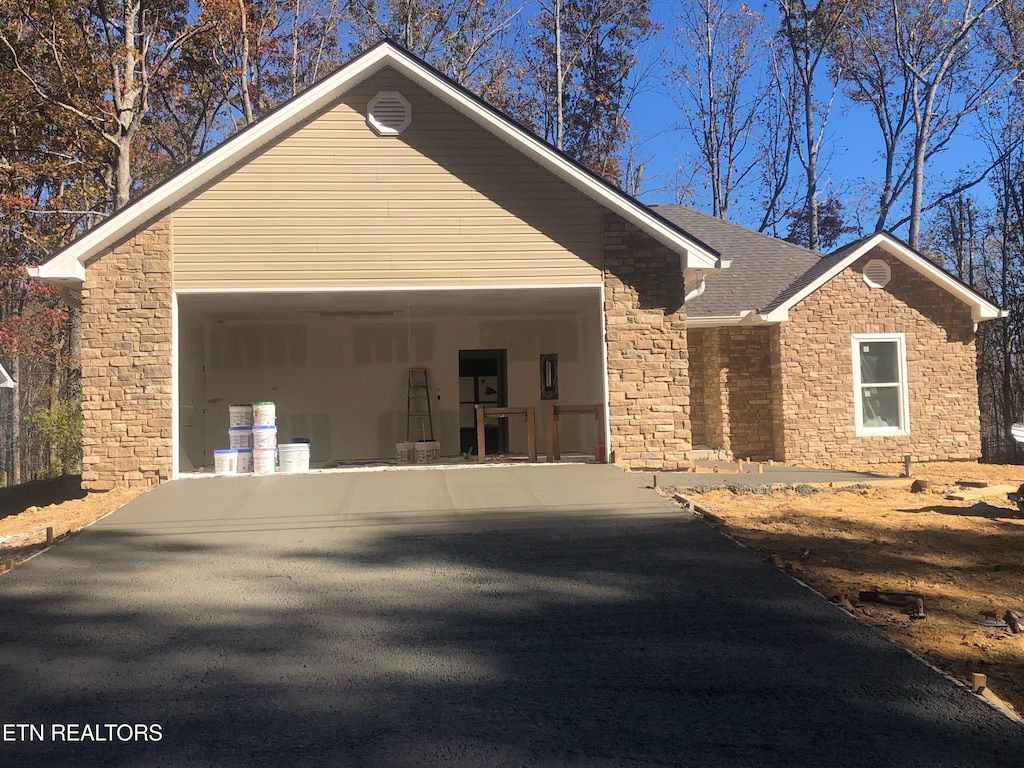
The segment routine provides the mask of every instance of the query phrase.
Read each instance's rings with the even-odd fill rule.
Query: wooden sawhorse
[[[492,407],[477,404],[475,409],[478,451],[478,463],[484,463],[486,458],[485,439],[485,418],[490,417],[506,417],[520,415],[525,416],[527,428],[527,443],[529,462],[537,462],[535,426],[535,408],[530,406]]]
[[[593,414],[599,425],[599,440],[603,441],[603,435],[601,429],[602,413],[604,409],[604,404],[568,405],[553,405],[548,405],[547,424],[546,453],[547,462],[559,461],[561,457],[558,429],[559,417],[563,414]]]

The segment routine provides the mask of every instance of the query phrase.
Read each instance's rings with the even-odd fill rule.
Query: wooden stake
[[[904,462],[904,476],[908,478],[912,477],[912,454],[906,454],[903,456]]]
[[[652,477],[652,484],[654,489],[658,489],[658,478],[657,474],[653,474]]]
[[[47,527],[46,532],[46,542],[48,546],[53,545],[54,539],[53,527]]]
[[[973,693],[981,693],[987,686],[987,677],[985,674],[977,673],[972,673],[971,678],[971,685]]]
[[[741,458],[737,459],[738,469],[738,473],[742,473],[743,471],[743,460],[744,459]]]
[[[759,474],[763,474],[763,470],[764,468],[762,463],[758,463],[757,468],[757,473]]]

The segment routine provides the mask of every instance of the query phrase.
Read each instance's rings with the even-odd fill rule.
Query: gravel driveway
[[[767,564],[642,486],[651,479],[600,465],[440,469],[174,481],[159,487],[95,526],[0,578],[0,766],[329,766],[342,768],[436,766],[626,767],[631,766],[1020,766],[1024,750],[1023,729]]]

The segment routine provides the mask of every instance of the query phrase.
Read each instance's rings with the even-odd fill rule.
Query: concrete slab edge
[[[174,479],[189,480],[242,477],[275,477],[326,474],[404,471],[482,469],[504,467],[529,467],[534,468],[563,466],[567,464],[584,466],[613,465],[588,461],[563,461],[557,462],[541,462],[515,461],[478,463],[474,462],[456,463],[409,464],[397,465],[376,465],[318,468],[312,468],[304,472],[247,473],[219,474],[212,472],[201,472],[183,473]]]
[[[19,562],[15,565],[12,565],[4,571],[0,572],[0,578],[11,572],[16,568],[49,551],[65,541],[99,522],[152,490],[151,487],[141,494],[124,502],[113,509],[96,518],[80,528],[59,537],[55,537],[54,543],[32,554]]]
[[[918,661],[1015,723],[1024,725],[1024,719],[1011,707],[987,686],[976,692],[969,685],[955,678],[923,657],[895,641],[841,606],[834,603],[821,593],[805,582],[783,569],[778,569],[786,576],[853,621],[872,630],[896,648]],[[748,546],[725,530],[725,521],[709,509],[701,505],[694,500],[678,492],[665,492],[658,489],[660,494],[671,499],[739,546],[757,554],[755,550]]]

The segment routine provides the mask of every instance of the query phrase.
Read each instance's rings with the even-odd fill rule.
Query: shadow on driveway
[[[636,490],[636,512],[595,503],[554,509],[519,502],[550,492],[510,474],[515,506],[482,505],[476,518],[456,501],[467,494],[464,478],[445,477],[451,505],[432,503],[418,514],[358,509],[360,496],[388,478],[310,485],[311,496],[325,490],[323,505],[276,514],[236,494],[235,505],[178,510],[178,520],[145,520],[131,507],[0,579],[3,698],[0,719],[11,723],[160,723],[164,737],[157,743],[0,743],[0,763],[7,766],[520,766],[1019,766],[1024,732],[970,695],[743,549],[648,491]],[[636,480],[593,474],[587,498],[601,498],[601,484]],[[218,486],[195,490],[216,497]]]

